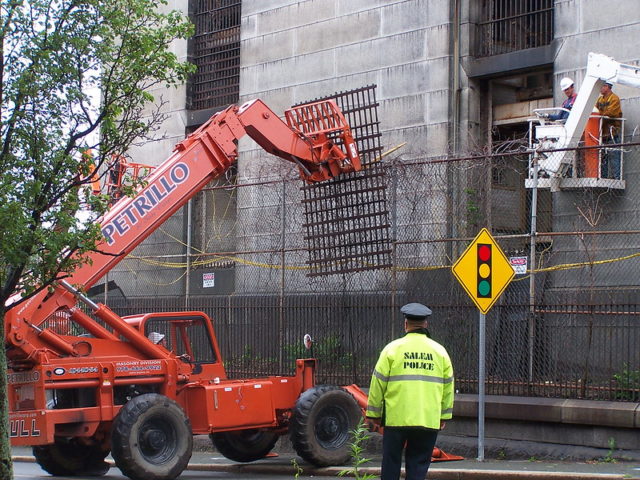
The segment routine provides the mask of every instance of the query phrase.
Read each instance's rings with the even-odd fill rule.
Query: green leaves
[[[362,468],[371,460],[364,457],[365,449],[365,445],[369,434],[363,418],[361,418],[358,423],[355,429],[351,431],[353,437],[350,446],[352,462],[352,468],[344,469],[337,473],[339,477],[352,476],[357,480],[373,480],[378,478],[377,476],[370,473],[363,472]]]
[[[172,50],[172,41],[188,39],[194,28],[181,13],[168,10],[166,1],[136,0],[31,0],[27,2],[10,0],[0,5],[0,39],[2,43],[0,142],[0,285],[2,305],[16,291],[25,298],[88,261],[101,237],[96,220],[107,208],[106,198],[89,195],[91,177],[85,150],[92,149],[92,163],[103,172],[113,155],[125,153],[132,143],[145,138],[160,118],[149,105],[156,99],[149,90],[156,86],[176,86],[185,81],[193,66],[179,60]]]

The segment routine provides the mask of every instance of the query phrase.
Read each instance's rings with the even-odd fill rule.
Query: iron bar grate
[[[197,70],[190,80],[191,110],[198,110],[210,108],[225,107],[238,101],[239,95],[241,2],[237,0],[197,0],[192,3],[192,20],[195,24],[196,32],[192,39],[193,63],[197,66]]]
[[[391,263],[391,247],[389,213],[387,207],[385,170],[378,165],[382,151],[375,91],[376,85],[343,92],[313,101],[334,99],[342,111],[350,126],[359,151],[364,169],[330,181],[309,185],[303,187],[305,215],[304,225],[309,256],[310,276],[355,272],[389,267]]]
[[[553,0],[485,0],[482,4],[482,17],[477,26],[477,57],[485,57],[549,45],[554,37],[554,9]]]

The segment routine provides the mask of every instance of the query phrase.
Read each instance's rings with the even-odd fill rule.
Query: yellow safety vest
[[[403,337],[390,343],[382,350],[371,379],[366,416],[373,418],[384,418],[384,426],[416,426],[439,430],[442,420],[452,419],[454,395],[454,385],[453,368],[448,354],[444,347],[422,333],[408,333]]]

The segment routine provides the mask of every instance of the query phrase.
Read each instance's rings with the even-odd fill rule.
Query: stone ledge
[[[630,428],[640,428],[640,403],[562,399],[507,396],[487,395],[485,399],[485,418],[490,419],[513,420],[529,422],[544,422]],[[478,396],[474,394],[457,394],[455,398],[453,417],[478,417]]]

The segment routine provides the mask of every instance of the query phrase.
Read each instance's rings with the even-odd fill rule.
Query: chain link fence
[[[524,273],[518,274],[486,316],[486,390],[487,394],[640,401],[640,276],[640,212],[630,184],[626,190],[596,187],[552,190],[525,188],[529,156],[518,151],[497,156],[403,160],[401,156],[382,161],[390,220],[391,266],[323,276],[310,276],[309,253],[302,221],[304,213],[300,180],[237,182],[233,175],[212,184],[119,265],[93,293],[121,314],[176,310],[202,310],[212,317],[229,375],[236,378],[270,374],[291,374],[295,358],[312,355],[320,359],[319,382],[367,385],[381,347],[403,333],[399,307],[408,302],[422,302],[433,309],[429,327],[433,337],[448,348],[453,361],[459,393],[477,393],[478,365],[478,311],[451,273],[451,267],[481,228],[487,227],[509,258],[527,259]],[[625,178],[633,178],[640,151],[638,145],[626,144],[625,149]],[[307,332],[315,340],[311,353],[304,350],[302,339]],[[536,212],[536,232],[531,232],[532,212]]]

